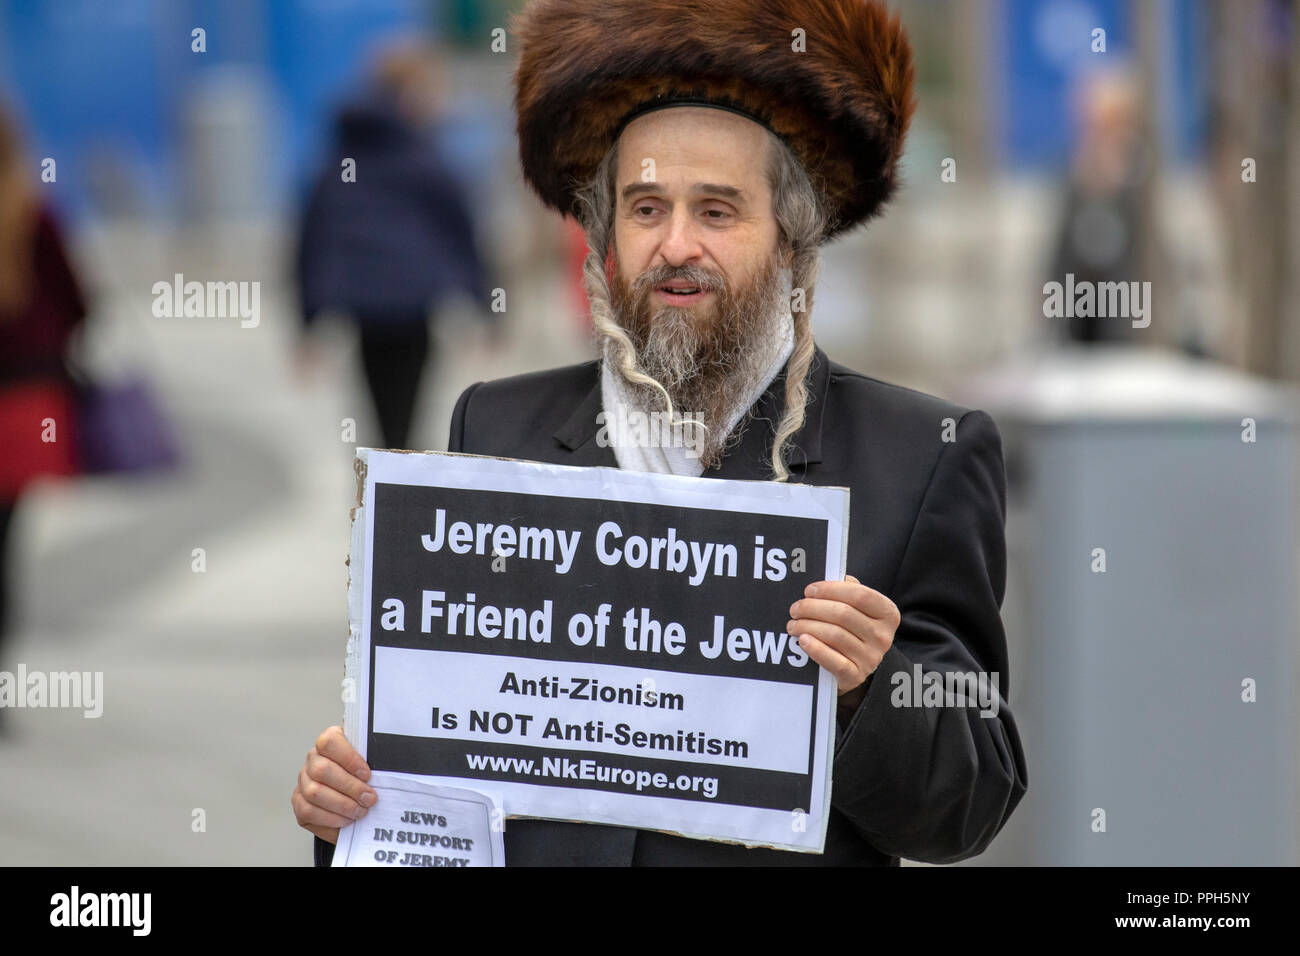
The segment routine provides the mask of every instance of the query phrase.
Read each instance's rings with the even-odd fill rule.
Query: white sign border
[[[369,737],[361,728],[362,715],[369,713],[370,655],[363,652],[372,603],[369,555],[373,540],[373,509],[364,505],[373,501],[376,482],[518,493],[518,468],[525,468],[546,479],[547,490],[532,489],[527,493],[717,510],[718,481],[727,483],[727,510],[828,520],[829,533],[824,580],[845,578],[850,501],[848,488],[761,481],[703,478],[641,473],[605,467],[579,467],[459,453],[358,448],[354,464],[358,482],[357,506],[353,509],[348,583],[349,631],[345,679],[353,692],[345,695],[344,732],[364,759]],[[726,804],[700,804],[698,808],[716,832],[694,833],[670,830],[659,831],[689,838],[809,853],[823,853],[829,814],[835,739],[836,681],[829,671],[820,669],[815,739],[823,744],[814,751],[813,782],[825,775],[825,791],[814,788],[814,802],[807,813],[809,843],[755,841],[739,836],[750,829],[736,818],[769,811]],[[507,819],[568,819],[561,815],[514,814],[508,805],[510,788],[530,787],[538,804],[547,805],[557,789],[571,795],[572,789],[512,782],[507,785],[492,783],[490,789],[500,793]],[[489,782],[469,777],[420,776],[421,780],[472,789]],[[643,807],[644,795],[601,792],[601,801],[615,806],[628,800]],[[611,815],[609,819],[590,818],[578,821],[628,827],[626,818]],[[443,468],[433,481],[428,469],[431,457],[443,461]],[[763,488],[761,494],[745,495],[746,487]]]

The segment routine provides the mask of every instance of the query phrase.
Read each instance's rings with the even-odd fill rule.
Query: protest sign
[[[660,475],[435,453],[404,453],[363,449],[358,452],[359,507],[354,510],[349,598],[351,621],[344,731],[373,769],[500,794],[505,814],[665,830],[687,836],[817,852],[824,846],[834,729],[835,683],[785,631],[789,608],[810,581],[844,578],[848,500],[846,489]]]
[[[501,811],[491,795],[461,788],[433,786],[398,775],[375,771],[367,781],[380,798],[363,819],[341,829],[330,866],[339,867],[439,867],[446,868],[504,866]]]

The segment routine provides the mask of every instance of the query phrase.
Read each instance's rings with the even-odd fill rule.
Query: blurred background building
[[[514,52],[505,0],[0,0],[0,103],[18,121],[35,187],[60,220],[90,308],[77,354],[97,377],[147,379],[178,438],[184,463],[177,472],[40,482],[24,492],[11,525],[11,638],[0,647],[0,669],[104,671],[104,716],[21,710],[5,716],[0,755],[10,785],[0,797],[0,863],[309,863],[310,837],[294,825],[288,798],[304,753],[321,728],[339,720],[353,449],[381,443],[351,324],[326,314],[314,332],[315,360],[304,364],[294,264],[302,206],[329,145],[334,112],[357,92],[379,53],[398,38],[425,37],[439,50],[436,102],[439,157],[459,182],[486,270],[506,296],[500,335],[489,335],[478,296],[447,296],[434,307],[436,347],[417,396],[409,447],[442,449],[453,400],[472,382],[590,358],[572,226],[541,207],[520,181],[511,105]],[[1250,763],[1233,767],[1275,796],[1254,811],[1286,817],[1271,855],[1232,857],[1226,842],[1176,856],[1163,838],[1146,846],[1150,862],[1296,863],[1296,503],[1277,486],[1294,479],[1291,385],[1300,377],[1300,11],[1297,0],[899,0],[918,61],[919,105],[904,161],[905,188],[881,220],[827,248],[813,316],[819,342],[839,361],[874,376],[944,395],[988,402],[1007,436],[1012,566],[1007,605],[1014,710],[1033,675],[1060,674],[1044,614],[1046,509],[1074,507],[1029,486],[1057,452],[1039,429],[1079,411],[1105,418],[1105,391],[1159,435],[1167,420],[1235,423],[1256,408],[1278,456],[1227,475],[1186,507],[1220,508],[1244,488],[1282,513],[1242,524],[1268,539],[1243,544],[1236,571],[1265,582],[1251,666],[1282,668]],[[1138,862],[1081,847],[1055,817],[1067,768],[1035,757],[1059,741],[1040,719],[1058,703],[1041,698],[1021,721],[1029,746],[1030,797],[984,862]],[[1112,317],[1085,329],[1044,314],[1044,283],[1091,269],[1097,278],[1151,282],[1149,327]],[[257,319],[158,316],[156,284],[184,280],[258,283]],[[1143,791],[1146,812],[1197,788],[1206,776],[1190,768]],[[1169,560],[1208,543],[1171,532],[1146,545]],[[1039,414],[1061,380],[1072,382],[1080,402]],[[1149,458],[1144,444],[1128,458],[1108,445],[1106,462],[1128,472]],[[1186,634],[1186,654],[1206,654],[1213,635]],[[1157,575],[1135,574],[1130,589],[1157,595]],[[1174,455],[1158,467],[1162,482],[1188,463]],[[1083,697],[1079,712],[1110,706],[1104,697]],[[1188,410],[1205,388],[1223,398]],[[1205,446],[1207,468],[1228,453]],[[1106,497],[1078,505],[1107,511]]]

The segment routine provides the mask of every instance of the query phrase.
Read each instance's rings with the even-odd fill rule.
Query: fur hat
[[[766,126],[789,145],[827,201],[829,219],[824,241],[873,217],[895,192],[898,161],[913,109],[911,48],[897,17],[871,0],[534,0],[510,21],[522,47],[514,84],[517,127],[524,178],[548,206],[577,217],[573,188],[588,179],[629,120],[646,111],[673,105],[709,105],[734,110]]]

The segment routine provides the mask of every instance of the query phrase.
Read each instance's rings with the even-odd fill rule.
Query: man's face
[[[789,261],[778,253],[779,230],[772,211],[772,194],[765,173],[771,143],[760,125],[730,112],[702,107],[676,107],[649,113],[631,122],[620,135],[615,193],[614,241],[616,268],[610,299],[617,321],[632,335],[642,369],[660,382],[676,402],[690,402],[682,411],[718,414],[757,371],[746,364],[760,337],[772,335],[772,320],[784,304],[778,270]]]
[[[678,107],[649,113],[631,122],[621,134],[616,181],[615,243],[619,276],[628,284],[650,269],[691,266],[710,271],[735,289],[751,286],[777,247],[778,229],[772,213],[772,195],[765,174],[769,145],[767,134],[758,124],[728,111],[698,107]],[[650,297],[655,305],[689,309],[703,316],[717,309],[717,291],[709,290],[688,297],[652,288]]]

